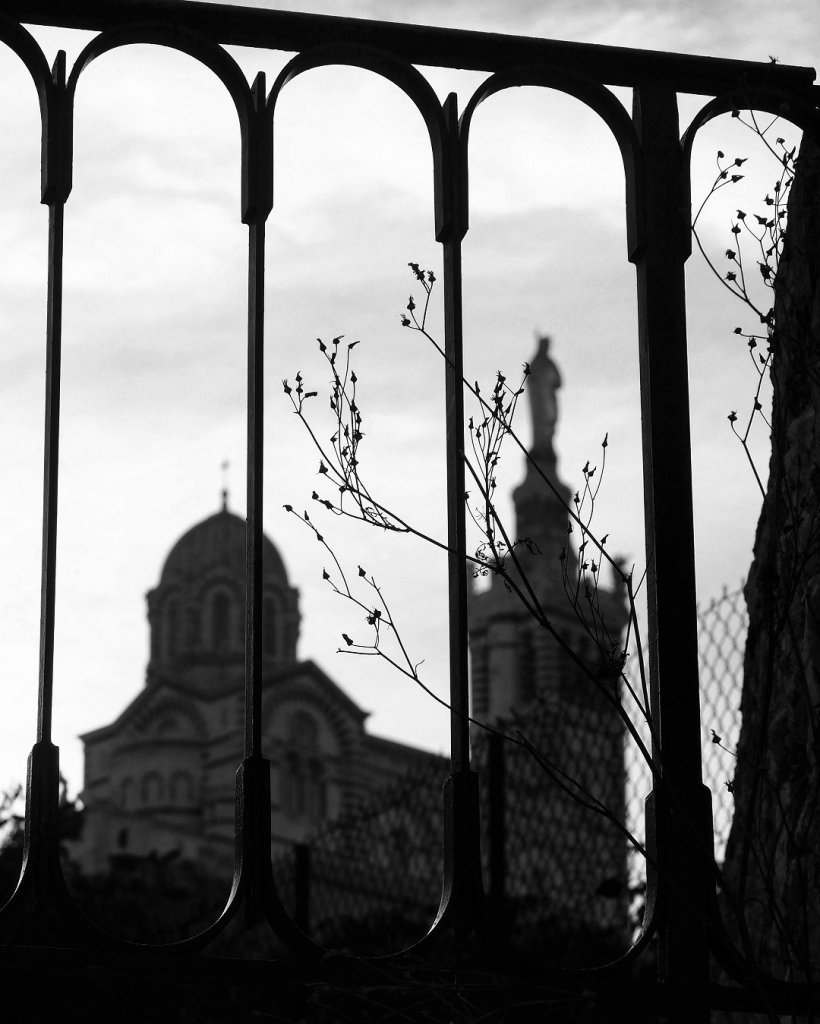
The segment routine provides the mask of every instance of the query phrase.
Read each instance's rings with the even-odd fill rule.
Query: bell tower
[[[567,530],[572,490],[559,478],[555,443],[561,375],[550,354],[550,338],[542,336],[532,359],[526,385],[532,425],[532,442],[526,462],[524,480],[514,489],[515,539],[526,542],[515,549],[520,565],[554,632],[563,637],[564,645],[530,613],[501,577],[490,575],[488,588],[474,591],[469,605],[472,715],[480,720],[494,722],[535,702],[559,700],[574,692],[579,700],[584,687],[571,685],[584,674],[567,649],[591,664],[599,657],[595,644],[572,609],[563,581],[576,579],[578,561]],[[621,594],[599,588],[598,598],[610,635],[618,637],[626,624],[626,611]]]
[[[488,798],[481,812],[494,827],[501,853],[506,898],[520,916],[540,905],[557,935],[569,920],[584,921],[592,933],[609,934],[625,942],[627,860],[624,836],[589,810],[577,793],[590,794],[619,821],[625,819],[625,727],[620,711],[620,676],[614,669],[609,642],[619,647],[628,618],[624,594],[598,585],[588,604],[584,583],[578,588],[578,558],[568,526],[571,492],[559,476],[555,441],[561,376],[550,354],[550,339],[540,337],[526,385],[532,421],[532,441],[522,482],[514,489],[515,539],[525,542],[516,547],[530,608],[497,575],[488,577],[489,587],[472,592],[469,610],[472,717],[515,738],[519,730],[530,746],[526,750],[474,727],[472,738],[475,765],[490,778],[503,762],[504,797]],[[520,842],[510,842],[510,836],[526,836],[530,850],[538,850],[537,869]],[[612,890],[612,899],[600,894]]]

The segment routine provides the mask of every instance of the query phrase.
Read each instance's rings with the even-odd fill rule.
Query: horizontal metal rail
[[[680,92],[713,95],[741,85],[801,91],[813,85],[816,73],[812,68],[538,38],[323,15],[264,10],[182,0],[75,0],[69,3],[55,3],[51,0],[5,0],[2,12],[25,23],[99,31],[137,20],[161,21],[167,28],[178,27],[197,31],[222,44],[299,52],[311,47],[342,42],[376,46],[412,64],[492,72],[513,65],[535,63],[570,69],[612,86],[633,86],[650,80]]]

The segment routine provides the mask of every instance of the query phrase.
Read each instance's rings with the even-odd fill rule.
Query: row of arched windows
[[[327,774],[319,743],[319,727],[315,719],[307,712],[299,710],[290,720],[281,765],[281,805],[286,816],[294,820],[317,822],[324,820],[328,813],[328,789]],[[196,804],[198,796],[194,778],[190,772],[177,770],[167,777],[157,770],[150,770],[138,778],[126,777],[120,782],[119,803],[122,810],[127,811],[159,806],[172,806],[189,807]]]
[[[224,589],[218,589],[210,594],[201,605],[183,603],[179,596],[168,599],[161,617],[152,623],[152,657],[174,659],[185,649],[209,650],[221,654],[243,650],[245,636],[244,603],[237,600],[234,594]],[[274,657],[279,653],[280,641],[277,633],[280,622],[278,602],[273,596],[266,594],[263,605],[263,648],[265,656]]]
[[[196,802],[196,789],[193,777],[190,773],[181,770],[173,773],[167,781],[161,773],[156,771],[146,772],[138,780],[128,777],[122,780],[120,787],[120,805],[122,810],[133,810],[143,806],[152,806],[169,803],[173,805],[188,806]]]

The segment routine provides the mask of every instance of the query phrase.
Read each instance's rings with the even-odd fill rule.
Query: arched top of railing
[[[452,230],[447,199],[454,187],[454,169],[448,157],[447,130],[443,107],[429,82],[414,66],[380,49],[360,44],[334,43],[313,48],[298,54],[282,70],[273,85],[266,105],[272,121],[279,96],[286,85],[300,75],[310,70],[337,65],[349,66],[369,71],[391,82],[408,97],[422,116],[428,131],[433,156],[436,239],[440,241]]]
[[[0,14],[0,38],[21,60],[30,74],[37,92],[41,119],[41,202],[48,203],[54,198],[54,185],[56,178],[58,116],[57,112],[58,88],[62,86],[65,73],[65,52],[59,51],[51,69],[38,43],[24,27],[8,19],[4,14]]]
[[[693,144],[699,130],[710,121],[723,114],[738,110],[756,110],[770,113],[790,122],[802,130],[820,132],[820,113],[815,105],[804,95],[798,95],[778,89],[743,87],[720,94],[703,106],[693,118],[683,135],[681,141],[686,170],[690,164]]]
[[[238,64],[223,48],[213,43],[208,37],[187,29],[171,31],[163,23],[141,22],[106,30],[90,41],[78,55],[67,81],[67,92],[73,97],[81,73],[95,60],[105,53],[121,46],[143,44],[161,45],[189,55],[210,69],[226,87],[235,105],[241,126],[246,127],[250,112],[250,87]]]
[[[77,57],[66,83],[66,130],[69,134],[65,165],[66,196],[70,190],[72,180],[71,157],[72,109],[80,75],[95,59],[116,48],[138,44],[161,45],[190,56],[210,70],[226,88],[234,104],[238,116],[242,147],[242,219],[246,222],[256,216],[261,208],[263,218],[270,211],[270,204],[266,202],[266,180],[269,176],[261,173],[255,150],[260,144],[259,134],[251,129],[259,107],[256,97],[264,95],[264,76],[260,74],[252,88],[237,63],[223,48],[204,35],[189,29],[169,30],[168,26],[157,22],[137,22],[104,31],[89,42]]]
[[[463,229],[467,229],[469,221],[467,178],[468,166],[469,134],[475,112],[479,105],[491,96],[507,89],[525,86],[541,87],[564,93],[577,99],[598,114],[610,130],[618,145],[623,160],[627,197],[636,194],[636,179],[639,163],[637,158],[639,143],[633,124],[622,104],[612,92],[590,77],[561,68],[546,67],[539,65],[522,65],[491,76],[476,90],[465,108],[460,120],[460,150],[462,187],[461,192],[461,214]],[[634,249],[640,234],[640,205],[629,203],[627,209],[627,236],[629,251]]]
[[[41,114],[45,120],[48,96],[52,83],[52,74],[44,54],[33,36],[21,25],[0,14],[0,41],[6,44],[21,60],[27,69],[34,83],[40,102]]]

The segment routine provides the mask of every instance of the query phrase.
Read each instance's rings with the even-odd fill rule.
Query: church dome
[[[222,509],[189,529],[172,547],[161,570],[158,585],[147,594],[151,654],[147,674],[148,683],[162,679],[175,681],[189,690],[217,692],[240,684],[244,674],[246,618],[246,527],[244,519],[228,511],[224,498]],[[299,628],[298,591],[290,586],[282,557],[270,539],[262,537],[262,615],[256,631],[261,641],[263,662],[269,670],[295,663]]]
[[[160,577],[160,585],[172,582],[186,582],[203,579],[216,569],[228,570],[231,576],[245,578],[246,534],[245,521],[224,507],[220,511],[192,527],[175,544],[166,558]],[[288,583],[287,573],[281,556],[268,537],[263,536],[263,577],[265,581],[287,587]]]

